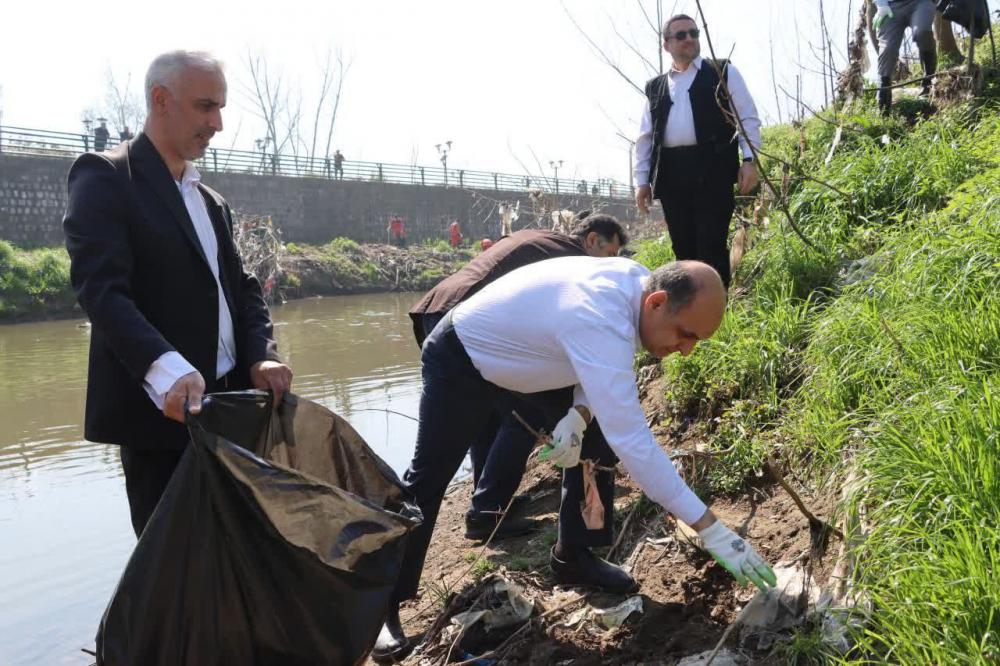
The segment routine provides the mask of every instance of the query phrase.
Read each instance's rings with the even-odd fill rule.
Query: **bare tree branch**
[[[609,67],[610,67],[638,93],[644,95],[644,87],[639,85],[630,78],[621,68],[590,36],[579,24],[571,13],[566,5],[564,0],[560,0],[560,3],[570,21],[591,47]]]
[[[635,0],[647,24],[656,34],[658,38],[661,32],[662,26],[658,25],[652,21],[650,17],[643,4],[642,0]]]
[[[333,132],[339,109],[340,102],[342,97],[344,81],[351,65],[350,60],[345,64],[342,53],[338,53],[337,59],[338,65],[338,72],[336,93],[335,94],[328,127],[325,156],[329,156],[333,136]]]
[[[764,169],[760,166],[760,159],[758,150],[749,139],[741,118],[735,108],[724,73],[720,70],[711,38],[707,20],[701,4],[701,0],[695,0],[701,20],[702,26],[712,59],[711,64],[718,74],[720,88],[725,92],[729,108],[721,109],[731,116],[738,132],[745,140],[751,151],[761,177],[774,193],[779,192]],[[795,222],[787,203],[787,196],[779,196],[778,202],[792,229],[807,246],[817,252],[822,253],[820,249],[802,233]]]
[[[615,35],[624,43],[626,47],[642,61],[646,66],[650,74],[658,75],[660,72],[654,64],[639,50],[632,44],[631,40],[628,39],[619,32],[613,18],[607,13],[608,21]]]
[[[319,123],[326,98],[332,85],[331,76],[331,50],[328,46],[323,65],[321,66],[322,78],[313,121],[310,150],[308,154],[310,158],[315,158],[315,150],[319,127]]]

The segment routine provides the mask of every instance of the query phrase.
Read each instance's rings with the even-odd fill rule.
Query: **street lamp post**
[[[439,154],[441,163],[442,163],[444,171],[444,183],[447,188],[448,184],[448,176],[447,159],[452,147],[452,141],[448,140],[442,144],[436,144],[435,147]]]
[[[563,165],[563,160],[558,160],[556,161],[550,160],[549,165],[553,168],[555,176],[555,191],[557,195],[559,192],[559,187],[558,172],[559,168]]]
[[[85,152],[89,152],[89,139],[91,135],[92,126],[94,121],[90,118],[84,118],[82,121],[85,128],[85,133],[83,139],[85,150]]]
[[[616,135],[628,144],[628,159],[629,189],[634,195],[635,189],[633,167],[633,156],[636,143],[634,140],[618,131]]]

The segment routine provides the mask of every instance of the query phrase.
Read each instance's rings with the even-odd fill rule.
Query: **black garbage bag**
[[[409,503],[396,474],[376,455],[346,421],[317,404],[290,394],[275,411],[266,392],[251,391],[210,395],[200,415],[188,418],[192,440],[130,559],[102,619],[96,640],[99,666],[317,666],[361,663],[376,639],[401,562],[407,533],[420,522],[420,511]]]
[[[989,30],[989,9],[986,0],[937,0],[937,9],[945,19],[958,24],[964,28],[976,39],[983,37]]]

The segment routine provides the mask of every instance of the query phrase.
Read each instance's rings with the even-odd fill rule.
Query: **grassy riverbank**
[[[338,295],[394,291],[421,291],[427,289],[468,262],[474,255],[474,250],[462,248],[454,251],[445,243],[398,248],[382,244],[360,245],[348,239],[338,238],[325,245],[318,246],[290,243],[286,244],[280,262],[282,271],[274,301],[320,295]],[[82,316],[69,282],[69,257],[63,247],[25,250],[0,239],[0,323],[8,323]]]
[[[690,358],[671,358],[662,363],[674,421],[702,431],[715,450],[729,450],[710,476],[715,491],[742,487],[769,455],[781,461],[813,496],[840,497],[840,521],[856,541],[854,583],[866,625],[855,637],[857,649],[842,659],[850,663],[992,663],[1000,657],[1000,588],[995,584],[1000,550],[1000,440],[1000,104],[981,100],[911,123],[903,118],[882,119],[870,108],[826,122],[813,118],[803,128],[773,127],[764,141],[770,150],[831,187],[807,179],[794,183],[788,208],[815,250],[793,233],[782,214],[773,207],[761,226],[750,228],[750,247],[738,270],[734,301],[721,331]],[[638,254],[659,261],[670,251],[648,242]],[[804,656],[820,658],[825,651],[820,641],[802,641]],[[838,124],[844,126],[843,139],[829,163],[825,163]]]
[[[424,245],[416,244],[403,248],[381,244],[360,244],[345,238],[338,238],[324,245],[316,246],[288,243],[281,261],[282,269],[280,289],[283,298],[294,298],[316,295],[332,295],[392,291],[423,291],[432,287],[443,278],[458,270],[474,256],[475,251],[465,248],[453,249],[445,242]]]
[[[69,257],[63,247],[26,250],[17,248],[0,239],[0,322],[10,322],[71,316],[75,306],[75,298],[69,284]]]

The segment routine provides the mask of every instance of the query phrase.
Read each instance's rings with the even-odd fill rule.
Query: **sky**
[[[109,70],[120,83],[131,78],[133,92],[141,96],[141,81],[150,60],[160,52],[182,47],[210,51],[225,61],[230,99],[224,112],[225,130],[214,139],[213,146],[249,149],[265,133],[248,90],[247,55],[259,55],[290,90],[300,90],[306,134],[310,133],[324,54],[333,49],[349,62],[331,148],[339,148],[348,160],[437,165],[436,144],[452,140],[448,167],[552,176],[551,162],[562,161],[559,177],[628,181],[628,144],[618,133],[634,138],[644,98],[598,56],[568,15],[634,80],[641,83],[652,75],[630,48],[657,63],[658,39],[640,11],[640,2],[655,19],[656,0],[422,0],[325,1],[177,0],[154,11],[151,4],[110,0],[98,3],[44,1],[5,3],[0,18],[6,26],[0,44],[0,106],[3,125],[81,132],[83,114],[104,99]],[[819,0],[702,0],[708,26],[719,58],[729,55],[744,76],[766,123],[778,120],[778,104],[772,80],[792,91],[797,73],[804,75],[805,98],[813,105],[823,103],[821,77],[798,68],[820,69],[807,42],[819,43]],[[843,63],[847,30],[861,0],[826,0],[825,9],[837,62]],[[697,12],[694,0],[662,0],[662,13]],[[784,117],[788,100],[778,91]]]

